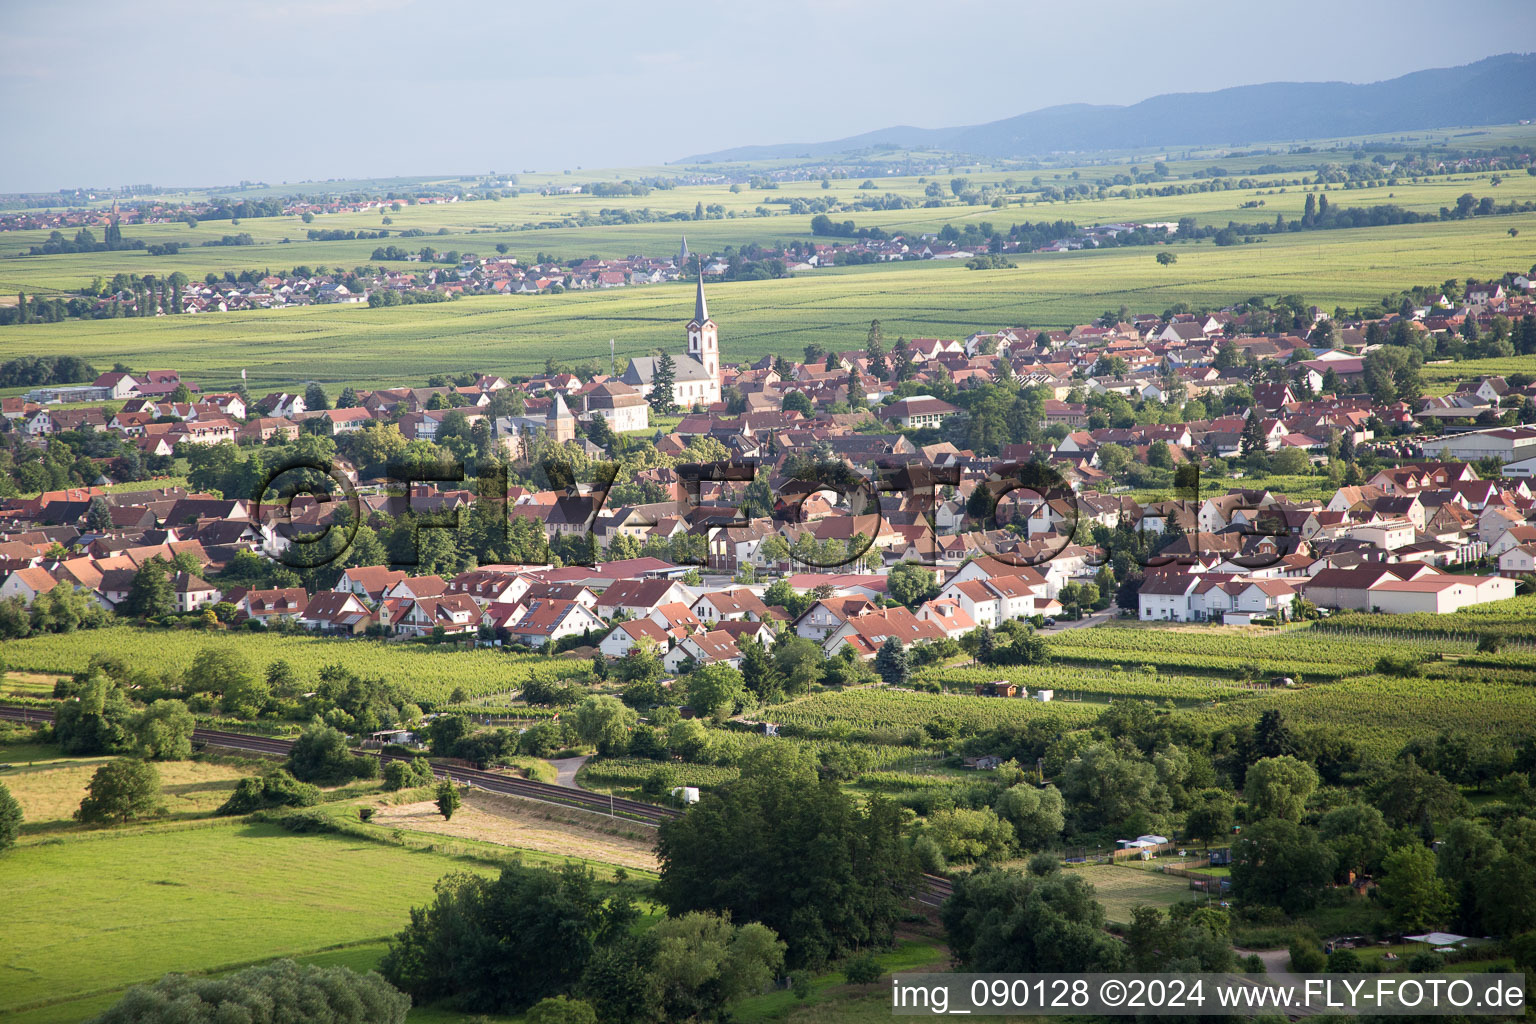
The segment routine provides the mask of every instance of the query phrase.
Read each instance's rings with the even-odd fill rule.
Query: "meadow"
[[[795,355],[810,343],[834,350],[862,347],[871,319],[881,319],[886,337],[957,337],[1006,326],[1057,327],[1088,321],[1123,304],[1137,311],[1160,312],[1177,303],[1213,307],[1256,296],[1299,293],[1327,309],[1374,303],[1405,286],[1524,270],[1531,262],[1530,244],[1508,235],[1509,227],[1536,234],[1536,213],[1478,220],[1287,234],[1250,245],[1216,247],[1208,241],[1175,245],[1178,263],[1160,267],[1149,247],[1022,256],[1013,270],[971,271],[956,263],[925,261],[812,271],[785,279],[711,285],[711,311],[721,328],[724,358],[747,362],[769,353]],[[0,330],[0,360],[28,354],[70,352],[107,368],[115,362],[177,368],[206,388],[232,386],[246,369],[251,390],[315,380],[334,385],[382,386],[420,383],[433,373],[469,371],[524,375],[544,369],[547,360],[607,362],[611,338],[622,366],[626,357],[679,346],[692,298],[687,283],[546,296],[472,297],[449,303],[382,308],[327,306],[167,317],[63,322]],[[237,266],[266,265],[242,250]],[[291,255],[273,265],[288,265],[302,258]]]
[[[81,1012],[71,1001],[190,968],[215,970],[247,962],[381,939],[402,927],[411,906],[426,902],[438,877],[456,870],[488,872],[487,866],[436,854],[334,835],[294,835],[272,825],[226,821],[75,836],[64,842],[26,844],[0,859],[0,887],[8,894],[5,950],[0,968],[0,1020],[21,1009],[39,1008],[25,1017],[30,1023],[79,1021]]]

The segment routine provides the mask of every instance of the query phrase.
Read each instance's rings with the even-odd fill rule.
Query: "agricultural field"
[[[6,663],[13,670],[62,676],[83,670],[95,654],[122,657],[151,672],[175,677],[187,669],[199,652],[209,646],[230,648],[245,656],[254,668],[263,669],[273,660],[285,660],[302,678],[315,679],[323,666],[339,663],[361,676],[381,678],[404,687],[419,703],[446,704],[455,689],[461,688],[470,696],[511,693],[529,679],[585,679],[590,673],[589,662],[554,660],[534,655],[510,655],[484,649],[470,651],[367,640],[354,640],[231,631],[214,635],[114,626],[103,629],[37,636],[5,644]]]
[[[749,361],[768,353],[798,353],[808,342],[842,350],[862,345],[871,319],[881,319],[887,336],[962,337],[976,330],[1007,326],[1058,327],[1087,321],[1121,305],[1158,313],[1174,304],[1221,305],[1259,295],[1301,294],[1325,308],[1373,303],[1405,286],[1527,269],[1531,250],[1507,231],[1536,232],[1535,213],[1460,221],[1266,236],[1261,243],[1220,248],[1207,241],[1176,244],[1177,264],[1160,267],[1149,247],[1020,256],[1015,269],[978,272],[930,261],[817,270],[780,280],[722,283],[710,287],[711,310],[721,326],[723,354],[728,361]],[[381,308],[323,306],[216,314],[39,324],[0,333],[0,360],[41,351],[67,351],[97,363],[175,366],[206,389],[233,385],[245,369],[252,390],[308,380],[368,387],[418,383],[433,373],[468,370],[527,375],[553,360],[607,360],[610,338],[621,360],[676,343],[692,300],[687,284],[544,296],[472,297],[449,303]],[[210,258],[213,270],[367,262],[374,241],[184,250],[175,260],[205,261],[181,267],[134,251],[0,260],[0,294],[79,285],[98,273],[186,271],[200,277]],[[694,249],[726,244],[710,232],[728,232],[730,243],[808,237],[808,216],[567,229],[527,234],[530,246],[585,255],[606,239],[615,254],[676,252],[678,234],[686,228]],[[942,221],[1075,218],[1083,223],[1120,216],[1092,201],[1017,210],[964,207],[855,216],[858,223],[903,215],[939,214]],[[40,270],[32,281],[14,271],[34,261],[91,261],[77,269]],[[1360,189],[1344,201],[1396,202]],[[1237,192],[1174,197],[1237,202]],[[327,254],[327,245],[360,247],[356,252]],[[626,233],[642,229],[654,236],[644,240]],[[524,233],[492,237],[524,241]]]
[[[835,737],[859,732],[919,730],[938,716],[949,717],[966,729],[978,730],[1042,719],[1050,721],[1066,729],[1088,723],[1102,710],[1102,706],[1087,706],[1064,702],[1041,703],[1032,701],[863,687],[844,691],[819,694],[758,711],[753,717],[782,724],[788,735]],[[986,669],[990,679],[1001,678],[1002,672]]]

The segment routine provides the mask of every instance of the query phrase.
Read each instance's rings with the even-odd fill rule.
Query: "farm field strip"
[[[963,337],[975,330],[1022,324],[1045,327],[1086,322],[1121,304],[1154,313],[1174,304],[1221,305],[1256,295],[1299,293],[1327,308],[1364,304],[1407,285],[1527,268],[1530,248],[1504,232],[1509,227],[1536,233],[1536,213],[1486,220],[1291,234],[1244,247],[1178,246],[1179,263],[1161,268],[1146,247],[1021,257],[1015,270],[980,272],[929,262],[820,271],[780,280],[715,284],[709,294],[727,360],[748,361],[768,353],[797,352],[809,342],[840,350],[862,345],[871,319],[881,319],[887,335]],[[450,303],[384,308],[317,306],[278,310],[41,324],[0,331],[0,360],[41,351],[69,351],[107,367],[117,360],[176,367],[206,388],[232,385],[246,368],[252,389],[307,380],[372,387],[420,382],[433,373],[473,369],[506,374],[536,372],[549,359],[606,361],[611,337],[621,358],[675,343],[691,300],[685,285],[655,285],[588,293],[530,297],[473,297]],[[0,293],[33,287],[0,281]],[[291,252],[280,260],[256,259],[258,265],[293,262]]]

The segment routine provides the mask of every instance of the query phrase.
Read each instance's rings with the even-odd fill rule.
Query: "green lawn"
[[[7,893],[4,952],[0,957],[0,1021],[25,1008],[28,1024],[74,1021],[111,1001],[111,995],[79,1005],[73,1001],[155,979],[173,970],[216,970],[246,963],[381,939],[403,926],[411,906],[426,902],[437,879],[453,870],[490,871],[485,865],[379,843],[328,835],[293,835],[274,826],[223,822],[190,827],[152,829],[19,847],[0,859],[0,888]]]

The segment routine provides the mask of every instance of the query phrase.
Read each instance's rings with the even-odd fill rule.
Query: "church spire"
[[[698,279],[696,299],[696,306],[694,320],[701,325],[709,319],[704,289],[702,263],[701,257],[698,261]]]

